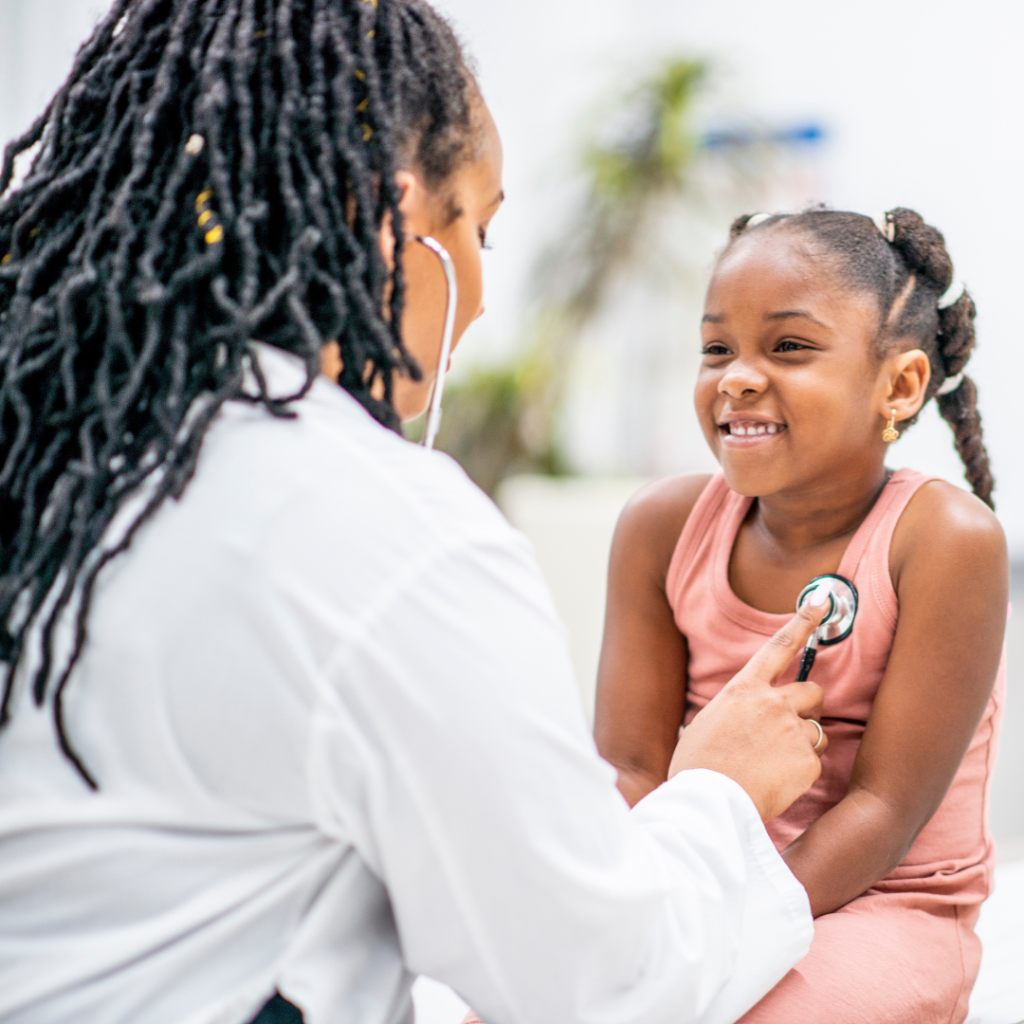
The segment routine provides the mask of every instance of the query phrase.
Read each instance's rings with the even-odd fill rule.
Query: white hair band
[[[940,298],[937,304],[937,309],[942,310],[946,309],[957,303],[964,294],[966,289],[963,281],[955,280],[949,288]]]
[[[963,372],[961,372],[952,377],[947,378],[936,393],[936,397],[948,395],[958,390],[963,383],[965,376]]]
[[[890,243],[894,242],[895,232],[895,224],[889,217],[887,212],[881,214],[879,217],[873,218],[876,225],[886,241]]]
[[[771,218],[775,214],[767,213],[758,213],[751,216],[747,221],[744,230],[753,228]]]

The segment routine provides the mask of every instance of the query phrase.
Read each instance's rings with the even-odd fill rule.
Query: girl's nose
[[[729,365],[719,382],[718,391],[733,398],[738,398],[762,393],[766,390],[768,383],[766,377],[747,362],[740,360],[736,360]]]

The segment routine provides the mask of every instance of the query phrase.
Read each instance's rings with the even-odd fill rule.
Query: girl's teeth
[[[732,423],[730,426],[730,433],[735,436],[744,436],[773,435],[777,433],[779,428],[777,424],[750,424],[745,426],[738,423]]]

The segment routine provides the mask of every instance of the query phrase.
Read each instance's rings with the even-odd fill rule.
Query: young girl
[[[836,572],[855,582],[861,601],[851,637],[820,651],[811,677],[825,690],[821,723],[828,738],[821,778],[790,810],[767,826],[808,895],[817,921],[812,952],[742,1019],[749,1024],[955,1024],[964,1020],[981,953],[973,927],[990,886],[994,853],[986,822],[986,793],[996,748],[1003,688],[1002,646],[1007,610],[1008,570],[1004,536],[991,510],[992,479],[982,441],[974,384],[961,374],[974,345],[973,300],[955,286],[943,237],[911,210],[895,209],[879,225],[858,214],[815,209],[803,213],[737,219],[707,293],[696,407],[707,439],[722,467],[720,476],[671,478],[644,489],[624,512],[614,542],[597,708],[597,739],[602,754],[619,769],[621,792],[634,804],[665,779],[678,734],[787,617],[803,587],[815,576]],[[974,495],[914,471],[885,469],[885,451],[933,397],[952,428]]]

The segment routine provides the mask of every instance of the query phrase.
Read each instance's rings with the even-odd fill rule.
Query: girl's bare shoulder
[[[694,507],[713,476],[704,474],[670,477],[656,481],[643,487],[629,501],[621,514],[615,534],[614,555],[625,556],[642,565],[656,569],[661,575],[666,572],[681,533]]]
[[[1008,573],[1008,553],[1004,531],[993,511],[975,496],[946,481],[934,480],[922,485],[909,502],[894,531],[890,553],[890,566],[894,584],[899,593],[899,579],[908,570],[914,570],[915,576],[934,576],[936,580],[998,573],[1002,577]]]

